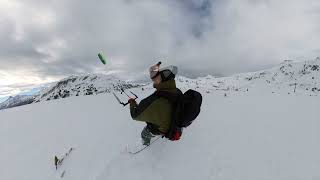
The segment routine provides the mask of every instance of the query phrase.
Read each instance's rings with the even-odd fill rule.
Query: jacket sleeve
[[[130,103],[130,112],[131,116],[134,120],[138,120],[143,121],[140,119],[144,119],[146,118],[141,118],[141,114],[158,98],[155,94],[153,94],[148,97],[144,99],[138,104],[134,101]]]

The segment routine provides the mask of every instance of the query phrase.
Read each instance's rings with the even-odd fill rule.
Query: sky
[[[226,76],[242,72],[254,71],[269,68],[287,59],[301,61],[313,59],[320,55],[320,0],[165,0],[48,0],[44,1],[32,0],[0,0],[0,98],[26,91],[36,87],[40,84],[52,82],[73,74],[93,73],[116,74],[130,80],[145,78],[149,67],[161,60],[164,66],[173,64],[179,66],[179,74],[191,77],[204,76],[208,74]],[[101,51],[107,58],[107,65],[101,64],[96,56]]]

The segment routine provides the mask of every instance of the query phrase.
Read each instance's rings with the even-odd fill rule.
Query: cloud
[[[51,76],[43,77],[37,75],[37,71],[33,71],[30,69],[26,70],[10,70],[9,72],[5,71],[0,71],[0,98],[8,96],[10,96],[22,93],[38,87],[39,87],[40,84],[44,84],[48,82],[51,82],[59,80],[63,76],[57,77],[49,77]]]
[[[34,84],[60,78],[71,74],[101,72],[117,72],[126,78],[144,77],[149,66],[162,59],[165,65],[174,64],[178,65],[181,73],[190,76],[197,76],[209,74],[220,75],[229,75],[234,73],[264,69],[280,62],[285,59],[305,60],[319,56],[320,27],[318,21],[320,14],[320,4],[318,0],[303,1],[299,0],[203,0],[165,0],[161,1],[151,0],[112,0],[106,1],[94,0],[90,1],[68,0],[43,1],[27,0],[1,0],[0,6],[0,70],[9,77],[13,71],[20,72],[21,77],[26,74],[31,78],[26,82]],[[97,52],[103,52],[108,58],[108,65],[104,67],[97,59]],[[25,82],[21,79],[11,83]],[[34,76],[39,78],[35,83]],[[20,79],[16,74],[14,78]]]
[[[318,19],[320,11],[310,12],[320,5],[315,1],[308,1],[308,4],[304,1],[277,1],[273,0],[265,1],[252,0],[250,1],[218,1],[211,11],[215,13],[207,20],[207,26],[212,28],[205,29],[201,38],[192,41],[188,41],[183,50],[184,53],[179,54],[190,62],[194,59],[199,59],[200,62],[197,68],[199,70],[205,69],[204,64],[207,64],[207,71],[217,72],[220,74],[230,74],[261,69],[274,65],[285,59],[290,59],[303,60],[313,58],[318,55],[314,52],[318,47],[318,43],[320,39]],[[190,72],[191,70],[196,67],[190,67]],[[192,48],[192,52],[187,50]]]

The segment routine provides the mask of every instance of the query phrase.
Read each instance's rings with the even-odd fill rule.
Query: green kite
[[[101,61],[104,65],[106,64],[106,60],[102,53],[99,53],[98,56]]]

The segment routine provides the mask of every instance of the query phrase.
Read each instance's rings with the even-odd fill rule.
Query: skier
[[[165,135],[170,128],[172,111],[173,111],[173,105],[166,99],[155,94],[159,91],[163,91],[174,94],[178,93],[178,89],[176,88],[175,77],[178,70],[176,66],[169,66],[164,68],[160,68],[161,62],[160,62],[153,66],[149,68],[150,77],[153,82],[153,87],[156,88],[156,92],[144,99],[138,104],[133,98],[129,99],[131,117],[135,120],[140,121],[148,123],[143,129],[141,133],[142,143],[147,146],[151,144],[150,143],[152,138],[158,135]]]

